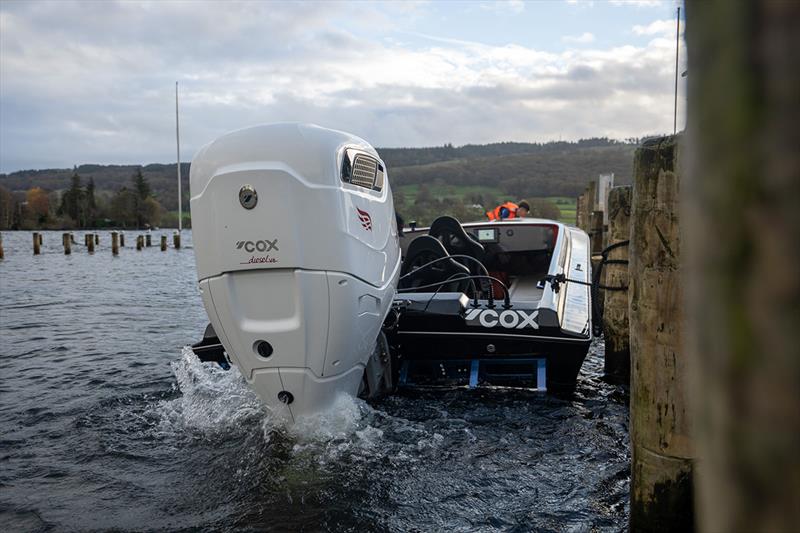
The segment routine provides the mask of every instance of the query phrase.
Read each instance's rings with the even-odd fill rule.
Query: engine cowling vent
[[[383,165],[377,160],[371,156],[348,149],[346,150],[342,166],[341,179],[345,182],[361,187],[372,190],[379,191],[383,188],[384,178],[384,172]]]

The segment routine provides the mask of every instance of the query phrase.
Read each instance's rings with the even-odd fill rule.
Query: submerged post
[[[119,236],[118,232],[114,231],[111,232],[112,250],[112,255],[116,256],[119,252]]]
[[[62,242],[64,249],[64,254],[66,255],[70,255],[71,253],[71,243],[70,234],[65,232],[66,233],[62,233]]]
[[[630,186],[611,188],[608,197],[608,243],[607,261],[603,268],[605,286],[617,289],[627,287],[629,283],[628,268],[628,242],[630,238],[631,196],[632,191]],[[604,301],[603,328],[605,345],[604,356],[604,374],[620,377],[627,381],[630,375],[630,359],[628,295],[626,290],[602,290]]]
[[[0,260],[3,259],[4,259],[4,255],[3,244],[2,233],[0,233]]]
[[[38,255],[40,254],[40,250],[41,242],[40,235],[38,232],[34,232],[33,235],[33,255]]]
[[[167,249],[167,236],[163,233],[160,238],[160,247],[161,251],[166,251]]]
[[[138,235],[136,239],[136,249],[137,251],[141,251],[143,247],[144,243],[144,239],[142,235]]]
[[[175,231],[173,235],[173,240],[174,248],[176,249],[180,249],[181,245],[181,236],[179,232]]]
[[[632,197],[629,285],[631,370],[630,425],[632,448],[631,509],[631,531],[692,531],[694,526],[693,499],[693,467],[692,414],[688,404],[688,366],[683,347],[684,321],[680,273],[680,247],[678,205],[680,182],[678,135],[648,140],[636,152],[634,163],[634,181]]]
[[[88,238],[86,239],[87,245],[87,251],[90,253],[94,253],[95,247],[95,241],[93,235],[89,234],[87,236]]]
[[[148,232],[145,237],[146,243],[146,247],[151,247],[152,245],[151,234]]]

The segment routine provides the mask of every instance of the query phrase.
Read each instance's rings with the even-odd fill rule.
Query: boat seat
[[[454,259],[468,268],[472,275],[483,275],[484,271],[477,262],[484,263],[485,251],[484,246],[480,243],[470,234],[466,232],[458,220],[448,215],[443,215],[434,220],[429,230],[429,235],[439,240],[450,255],[465,255],[473,258],[477,261],[472,261],[462,258]],[[488,290],[488,280],[483,279],[479,284],[484,290]]]
[[[447,258],[425,268],[415,275],[402,279],[399,284],[399,289],[407,289],[444,281],[454,276],[461,275],[467,276],[471,274],[468,268],[454,259],[450,258],[448,252],[439,240],[428,235],[422,235],[413,240],[409,246],[401,268],[401,277],[436,259]],[[466,292],[471,280],[462,280],[442,286],[441,292]],[[427,290],[435,290],[439,287],[424,289]]]

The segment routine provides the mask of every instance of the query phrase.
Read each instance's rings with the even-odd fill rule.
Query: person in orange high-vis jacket
[[[498,206],[493,210],[486,212],[486,215],[490,221],[494,221],[506,219],[521,218],[526,216],[530,210],[529,204],[524,200],[517,204],[511,202],[507,202]]]

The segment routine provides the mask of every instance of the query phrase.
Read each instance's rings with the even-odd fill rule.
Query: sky
[[[56,2],[0,0],[0,173],[24,169],[64,168],[87,163],[136,164],[175,162],[175,82],[179,83],[182,161],[189,161],[200,147],[227,132],[260,123],[288,121],[309,122],[354,133],[377,147],[411,147],[510,141],[574,140],[592,137],[630,138],[672,132],[675,64],[675,0],[409,1],[405,2],[123,1]],[[685,79],[680,79],[678,129],[684,125]],[[681,43],[681,72],[685,69],[685,46]]]

